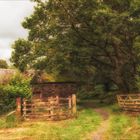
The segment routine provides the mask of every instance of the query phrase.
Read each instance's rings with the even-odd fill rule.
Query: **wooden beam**
[[[21,98],[19,96],[16,100],[16,115],[18,118],[21,117]]]
[[[76,104],[76,95],[74,94],[72,94],[72,112],[75,116],[77,111]]]

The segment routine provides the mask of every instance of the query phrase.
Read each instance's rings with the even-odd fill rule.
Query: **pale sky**
[[[33,10],[34,3],[29,0],[0,0],[0,59],[4,59],[8,60],[10,58],[12,49],[11,50],[11,45],[16,39],[21,38],[26,38],[28,34],[28,31],[24,29],[21,25],[21,22],[23,22],[24,18],[32,14]]]

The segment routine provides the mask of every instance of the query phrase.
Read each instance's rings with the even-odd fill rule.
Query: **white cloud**
[[[5,38],[1,39],[0,37],[0,59],[4,59],[8,61],[9,57],[10,58],[12,50],[11,46],[14,40],[9,38]]]
[[[29,16],[33,11],[33,9],[34,3],[30,2],[30,0],[0,0],[0,58],[7,59],[9,59],[11,54],[11,44],[18,38],[25,37],[23,38],[27,37],[28,32],[21,26],[21,22],[23,21],[25,17]]]

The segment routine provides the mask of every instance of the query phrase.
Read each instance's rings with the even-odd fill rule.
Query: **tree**
[[[135,76],[139,74],[137,70],[139,63],[139,56],[140,51],[136,51],[139,49],[140,35],[140,4],[139,0],[89,0],[91,1],[83,0],[77,0],[73,1],[69,0],[51,0],[47,1],[41,0],[34,0],[37,4],[34,13],[23,22],[23,27],[29,30],[29,34],[28,41],[32,43],[32,48],[29,52],[33,54],[34,57],[31,58],[32,64],[31,66],[37,69],[45,69],[49,73],[53,73],[57,78],[77,80],[88,82],[98,81],[101,82],[103,81],[116,84],[122,92],[129,92],[135,90]],[[18,54],[15,49],[13,53]],[[21,58],[28,56],[24,54]],[[26,60],[26,65],[30,62]],[[18,62],[12,61],[16,64]]]
[[[0,59],[0,68],[7,69],[8,67],[8,65],[6,61],[2,59]]]
[[[15,67],[16,67],[21,71],[23,72],[24,71],[28,68],[28,64],[30,64],[30,60],[32,55],[31,53],[32,45],[29,41],[23,39],[19,39],[16,41],[15,42],[12,47],[14,50],[12,53],[11,62],[13,62]]]

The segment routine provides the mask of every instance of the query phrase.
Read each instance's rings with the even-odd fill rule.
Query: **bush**
[[[83,100],[84,99],[92,99],[97,98],[95,99],[99,98],[103,93],[104,95],[104,90],[103,85],[95,85],[97,86],[93,85],[84,85],[86,86],[82,86],[79,90],[77,95],[79,99]]]
[[[16,106],[16,98],[19,97],[25,97],[27,98],[31,96],[30,79],[27,79],[22,76],[23,75],[17,74],[16,76],[12,78],[9,82],[9,84],[5,85],[1,85],[0,88],[0,114],[5,113],[11,110],[14,110]]]
[[[0,86],[0,114],[5,113],[9,111],[14,109],[15,107],[15,103],[16,103],[15,99],[13,95],[8,93],[4,88],[6,88],[4,86]]]
[[[18,74],[14,77],[13,77],[7,86],[5,86],[5,91],[7,91],[7,92],[12,94],[13,96],[20,97],[30,97],[31,95],[30,80],[31,79],[28,79],[21,75],[22,74]]]

